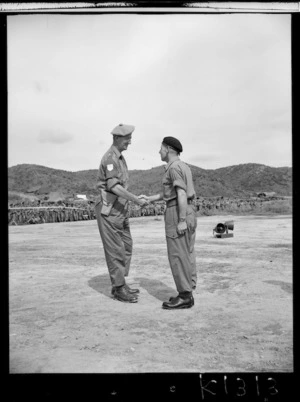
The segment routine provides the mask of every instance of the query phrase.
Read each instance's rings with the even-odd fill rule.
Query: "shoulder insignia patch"
[[[113,169],[113,164],[108,164],[107,166],[107,170],[110,171],[114,170]]]

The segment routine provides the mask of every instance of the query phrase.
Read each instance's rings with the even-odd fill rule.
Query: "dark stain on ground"
[[[293,292],[292,283],[289,283],[281,281],[272,280],[264,281],[265,282],[273,285],[280,286],[282,290],[288,293],[292,293]]]
[[[256,215],[251,217],[251,220],[262,220],[267,218],[268,219],[282,219],[282,216],[280,215],[262,214],[264,215]],[[283,214],[285,215],[285,219],[290,219],[293,217],[289,214]]]
[[[222,273],[227,271],[227,267],[229,267],[233,264],[227,263],[212,263],[214,264],[209,264],[206,268],[205,272],[209,273],[213,272],[214,274],[215,272]],[[213,277],[212,280],[216,280],[216,277]]]
[[[277,243],[279,244],[271,244],[267,247],[274,248],[285,248],[292,249],[292,243],[281,244]]]
[[[209,244],[217,245],[216,244],[219,246],[229,246],[230,244],[230,242],[225,240],[224,238],[214,238],[212,242],[211,240]]]
[[[217,290],[221,290],[226,289],[230,287],[230,278],[218,275],[217,276],[213,276],[211,279],[211,283],[207,288],[208,291],[212,293]]]
[[[282,326],[278,323],[274,323],[276,324],[271,324],[262,328],[264,329],[262,330],[267,331],[271,331],[273,334],[278,335],[282,334]]]

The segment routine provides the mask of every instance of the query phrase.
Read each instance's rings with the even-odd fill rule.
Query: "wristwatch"
[[[179,218],[179,222],[185,222],[186,220],[186,218]]]

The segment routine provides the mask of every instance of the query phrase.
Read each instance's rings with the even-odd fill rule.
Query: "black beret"
[[[162,142],[167,145],[170,146],[179,152],[182,152],[183,150],[182,145],[179,140],[173,137],[169,136],[170,137],[165,137]]]

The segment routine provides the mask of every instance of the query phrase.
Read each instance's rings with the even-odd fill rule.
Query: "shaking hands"
[[[139,196],[138,197],[138,205],[140,205],[142,207],[148,205],[150,202],[149,197],[145,195],[141,195]]]

